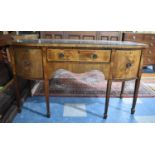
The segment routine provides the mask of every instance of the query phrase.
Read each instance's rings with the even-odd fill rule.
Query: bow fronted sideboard
[[[110,93],[112,81],[122,81],[122,82],[135,79],[135,88],[133,102],[131,110],[132,115],[135,111],[135,109],[138,92],[140,82],[141,74],[143,63],[143,53],[148,46],[144,44],[137,43],[131,42],[114,41],[92,40],[71,40],[63,39],[59,40],[43,39],[37,40],[18,40],[12,43],[10,47],[11,62],[12,62],[14,78],[16,82],[16,91],[17,101],[19,109],[21,109],[20,95],[17,77],[19,76],[25,79],[34,80],[44,80],[45,95],[46,101],[47,112],[47,116],[50,117],[49,89],[49,81],[52,77],[54,73],[57,69],[65,69],[73,72],[80,73],[94,69],[102,71],[105,76],[105,80],[107,80],[106,101],[105,103],[104,118],[107,118],[108,109],[109,103]],[[121,94],[123,91],[121,89]]]

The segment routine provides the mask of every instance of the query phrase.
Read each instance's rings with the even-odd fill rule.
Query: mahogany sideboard
[[[52,77],[54,73],[57,69],[65,69],[69,70],[73,72],[80,73],[94,69],[99,70],[103,72],[107,81],[108,79],[107,85],[106,98],[104,114],[104,118],[107,118],[111,86],[113,81],[123,81],[135,79],[135,88],[133,102],[131,110],[131,114],[134,114],[140,81],[142,64],[143,63],[142,58],[143,52],[148,46],[144,44],[136,43],[132,42],[112,41],[94,40],[69,40],[63,39],[59,40],[47,39],[41,39],[37,40],[20,40],[13,42],[10,48],[10,52],[13,69],[14,79],[16,83],[16,91],[17,101],[19,109],[21,109],[20,99],[20,95],[17,77],[19,76],[26,79],[33,80],[44,80],[45,98],[46,100],[47,116],[50,117],[49,89],[49,81]]]

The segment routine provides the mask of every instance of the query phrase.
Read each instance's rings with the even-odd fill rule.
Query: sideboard
[[[45,95],[47,112],[47,116],[50,117],[49,89],[49,80],[52,79],[54,72],[58,69],[65,69],[69,70],[73,72],[80,73],[94,69],[99,70],[103,72],[105,76],[105,80],[108,80],[107,85],[106,98],[104,114],[104,118],[107,118],[107,115],[112,81],[123,81],[135,79],[135,88],[133,102],[131,110],[131,113],[134,114],[140,81],[141,76],[142,60],[143,51],[147,48],[147,45],[138,43],[117,41],[87,40],[69,40],[63,39],[59,40],[45,39],[41,39],[37,40],[18,40],[12,43],[9,50],[10,52],[14,78],[16,85],[16,94],[19,111],[21,108],[20,97],[19,86],[17,78],[19,76],[25,79],[34,80],[44,80]]]

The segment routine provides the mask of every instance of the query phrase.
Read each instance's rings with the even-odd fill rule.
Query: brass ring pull
[[[127,63],[126,66],[127,69],[131,67],[132,65],[132,63]]]
[[[64,58],[64,53],[59,53],[59,58],[62,58],[60,59]]]
[[[98,55],[97,57],[97,54],[92,54],[91,57],[93,59],[97,59]]]
[[[25,67],[29,67],[31,64],[29,60],[24,60],[23,63]]]

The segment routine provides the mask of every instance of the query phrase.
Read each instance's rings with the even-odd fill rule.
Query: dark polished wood
[[[111,90],[112,80],[108,80],[107,83],[106,97],[105,106],[104,114],[103,118],[106,119],[108,115],[107,116],[109,104],[110,94]]]
[[[121,41],[122,39],[122,32],[120,31],[98,31],[97,34],[97,39],[100,40],[106,40],[117,41]]]
[[[64,31],[64,38],[67,39],[73,39],[76,40],[74,39],[81,40],[96,40],[97,38],[97,36],[96,31]]]
[[[135,43],[131,42],[111,41],[91,40],[59,40],[45,40],[20,40],[12,43],[10,50],[11,54],[12,65],[14,69],[14,79],[18,76],[29,80],[36,79],[44,80],[45,94],[47,112],[47,116],[50,117],[49,89],[49,81],[57,69],[66,69],[78,73],[82,73],[93,69],[97,69],[103,72],[106,80],[108,80],[106,96],[106,102],[105,107],[104,118],[107,118],[108,107],[109,103],[110,93],[112,81],[124,81],[134,79],[140,79],[141,75],[141,62],[143,49],[146,49],[148,46],[144,44]],[[137,97],[138,87],[138,81],[135,88],[135,97]],[[135,101],[134,99],[133,106],[135,109]],[[15,89],[18,90],[17,99],[19,95],[19,89]],[[19,107],[20,109],[20,101],[18,101]],[[36,67],[35,63],[38,64]]]
[[[13,47],[10,47],[9,49],[11,60],[13,72],[13,77],[15,85],[16,93],[16,99],[18,108],[18,112],[21,112],[21,97],[19,87],[18,78],[16,72],[17,74],[16,67],[14,54],[14,50]]]
[[[131,110],[131,114],[134,114],[135,113],[136,101],[137,103],[138,92],[140,84],[140,79],[136,79],[134,93],[133,102]]]
[[[48,71],[47,63],[46,56],[47,48],[46,47],[42,47],[43,62],[43,69],[44,75],[43,73],[44,77],[43,75],[44,79],[44,83],[45,95],[46,103],[47,113],[47,117],[50,117],[50,110],[49,95],[49,84],[48,73],[47,75]]]
[[[62,31],[40,31],[40,38],[47,39],[65,39],[64,36],[64,32]]]
[[[120,96],[121,99],[123,96],[125,85],[125,81],[123,81],[122,84]]]
[[[144,52],[143,58],[144,60],[144,66],[147,66],[152,65],[155,72],[155,66],[154,68],[155,64],[155,34],[143,33],[137,33],[129,32],[125,32],[123,35],[123,40],[126,41],[132,41],[136,42],[145,43],[149,45],[149,46]]]
[[[122,32],[120,31],[40,31],[40,38],[43,39],[72,39],[76,40],[74,39],[81,40],[106,40],[121,41],[122,39]]]

